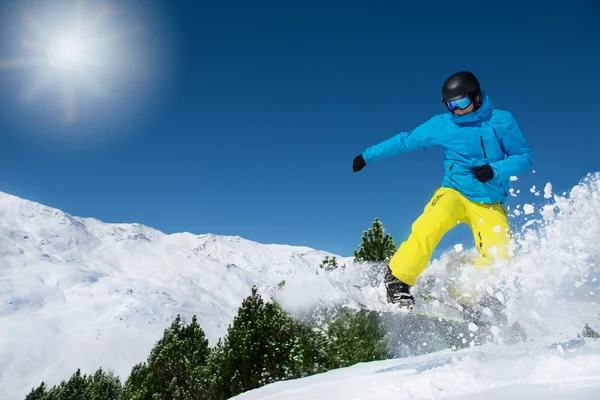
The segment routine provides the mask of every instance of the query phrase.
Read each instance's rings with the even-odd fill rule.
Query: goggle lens
[[[453,100],[446,103],[447,108],[451,111],[453,111],[458,108],[459,109],[464,109],[468,107],[471,103],[471,100],[469,96],[466,96],[462,98],[457,100]]]

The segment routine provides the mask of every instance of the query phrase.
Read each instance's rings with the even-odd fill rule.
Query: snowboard
[[[526,333],[518,322],[509,325],[502,304],[493,298],[483,298],[481,303],[470,306],[464,306],[457,303],[441,299],[431,295],[417,294],[415,304],[411,307],[397,307],[397,312],[400,317],[410,315],[416,318],[437,320],[437,327],[452,327],[456,331],[462,333],[460,341],[464,343],[463,338],[475,345],[487,343],[500,343],[507,344],[525,341],[527,337]]]
[[[389,333],[390,347],[396,356],[407,356],[421,354],[448,349],[456,349],[493,342],[514,342],[518,340],[523,340],[524,332],[516,334],[502,324],[491,324],[473,314],[465,313],[461,305],[448,299],[439,298],[428,293],[415,293],[415,303],[410,309],[401,308],[394,304],[387,303],[383,305],[378,301],[374,299],[372,303],[364,304],[364,287],[352,284],[331,280],[331,284],[341,289],[363,310],[376,312]],[[519,326],[515,326],[515,331],[519,331]],[[381,294],[379,298],[384,298],[385,294]]]

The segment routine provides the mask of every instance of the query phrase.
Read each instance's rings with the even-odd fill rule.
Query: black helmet
[[[479,82],[473,73],[466,71],[461,71],[450,76],[444,83],[442,89],[442,96],[443,94],[442,102],[446,102],[464,97],[465,96],[469,96],[475,105],[476,110],[481,106],[482,100],[481,91]]]

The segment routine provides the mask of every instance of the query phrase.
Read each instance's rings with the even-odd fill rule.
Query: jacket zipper
[[[480,136],[481,146],[483,150],[484,158],[487,158],[487,156],[484,144],[483,138],[484,137]]]
[[[482,147],[484,158],[487,158],[487,156],[484,143],[483,138],[484,137],[480,136],[481,147]],[[505,188],[504,187],[503,183],[501,181],[501,186],[503,190],[505,196],[507,196],[508,195]]]

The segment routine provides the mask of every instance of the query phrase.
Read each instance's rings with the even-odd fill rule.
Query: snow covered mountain
[[[255,285],[266,292],[284,281],[309,282],[319,277],[315,271],[327,253],[308,248],[279,245],[263,245],[239,238],[185,233],[169,235],[139,224],[106,224],[94,219],[73,217],[61,211],[6,194],[0,194],[0,399],[20,398],[43,379],[54,383],[71,375],[77,367],[90,372],[101,366],[126,377],[134,363],[145,360],[152,346],[178,313],[189,319],[196,314],[212,345],[223,335],[241,303]],[[316,285],[309,295],[318,297],[322,287]],[[329,287],[322,288],[325,293],[335,288],[321,279]]]
[[[169,235],[139,224],[107,224],[94,219],[75,217],[53,208],[0,193],[0,399],[21,399],[42,380],[52,384],[69,377],[78,367],[84,372],[93,372],[99,367],[112,370],[125,379],[135,363],[145,360],[152,346],[177,313],[187,318],[196,315],[211,344],[223,335],[241,303],[255,284],[262,293],[276,295],[281,304],[291,312],[299,314],[317,304],[362,304],[374,309],[389,310],[382,287],[373,277],[377,272],[338,257],[347,268],[328,273],[320,272],[319,265],[328,253],[304,247],[260,244],[239,238],[185,233]],[[552,341],[575,339],[586,321],[596,330],[600,324],[600,285],[598,268],[600,257],[600,179],[598,174],[589,177],[566,196],[552,195],[550,185],[545,188],[547,204],[540,206],[527,204],[510,212],[518,226],[514,234],[519,253],[515,261],[502,267],[500,273],[510,321],[519,321],[538,350]],[[453,369],[454,362],[430,363],[437,355],[424,355],[418,367],[410,360],[403,364],[397,360],[350,369],[348,377],[360,375],[362,380],[377,380],[380,375],[367,374],[393,366],[393,379],[386,382],[391,398],[403,398],[403,381],[395,381],[404,368],[426,371],[439,367],[418,377],[422,382],[437,385],[450,393],[465,379],[477,379],[477,369]],[[345,381],[345,372],[332,372],[317,377],[269,386],[248,394],[249,398],[330,398],[326,389],[303,391],[315,382],[321,387],[339,388]],[[445,285],[456,271],[457,261],[465,252],[460,244],[456,249],[431,262],[415,290],[443,297]],[[462,359],[474,358],[485,364],[487,356],[496,363],[474,388],[492,380],[504,368],[518,368],[518,357],[499,358],[494,355],[508,350],[478,348],[470,353],[451,353]],[[598,372],[600,358],[597,347],[588,344],[580,346],[587,351],[581,362]],[[356,398],[386,398],[378,395],[357,391]],[[465,273],[463,281],[474,287],[477,281]],[[544,362],[546,353],[538,352],[539,369]],[[430,282],[435,278],[434,286],[420,287],[421,282]],[[567,373],[581,374],[577,368],[567,368]]]

